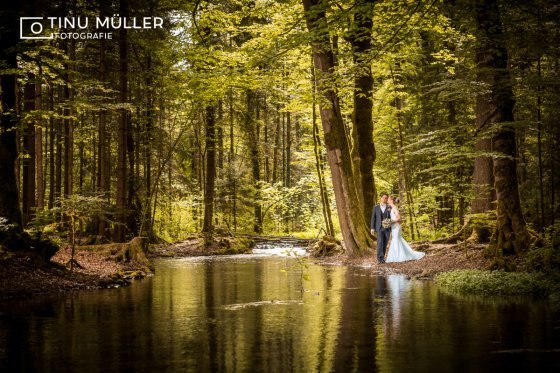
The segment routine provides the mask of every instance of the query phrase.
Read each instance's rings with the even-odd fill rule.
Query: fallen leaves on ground
[[[469,244],[466,249],[463,245],[437,244],[421,243],[414,243],[411,245],[414,250],[426,252],[426,256],[419,260],[415,260],[397,263],[391,263],[379,264],[373,252],[365,257],[354,258],[343,256],[322,259],[318,262],[328,264],[357,265],[370,267],[375,271],[381,274],[402,274],[411,277],[428,278],[432,278],[438,273],[461,269],[481,269],[486,268],[490,265],[491,260],[484,257],[483,250],[487,245],[477,245]]]

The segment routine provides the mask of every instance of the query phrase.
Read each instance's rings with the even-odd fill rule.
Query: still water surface
[[[306,271],[310,280],[303,280],[296,260],[268,254],[262,249],[258,254],[244,256],[158,260],[155,276],[136,282],[127,288],[87,291],[71,294],[0,303],[0,371],[95,372],[225,371],[232,372],[293,372],[366,371],[405,372],[560,371],[560,321],[546,304],[528,299],[511,301],[460,298],[442,293],[432,282],[410,281],[401,276],[379,276],[364,268],[310,265]]]

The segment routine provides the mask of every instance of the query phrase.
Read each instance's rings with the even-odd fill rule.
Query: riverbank
[[[85,289],[90,289],[106,287],[116,285],[114,277],[102,275],[107,271],[102,270],[78,269],[72,272],[59,262],[55,261],[45,265],[38,265],[25,256],[14,254],[0,259],[0,300],[19,298],[27,298],[41,294],[50,294]],[[82,265],[87,267],[88,263],[82,262]]]
[[[359,258],[355,258],[349,257],[343,254],[338,256],[313,258],[321,264],[336,265],[353,265],[365,267],[371,267],[372,270],[380,274],[399,274],[411,277],[426,279],[433,279],[438,273],[467,269],[486,269],[491,266],[492,260],[485,257],[484,252],[486,245],[469,244],[466,249],[463,245],[437,244],[425,243],[411,243],[412,248],[417,251],[421,251],[426,253],[425,257],[416,261],[410,261],[398,263],[389,263],[379,264],[373,251],[367,256]]]
[[[61,248],[51,259],[50,263],[44,264],[39,264],[33,261],[29,257],[19,253],[0,251],[0,300],[32,297],[36,295],[50,294],[87,289],[112,288],[127,285],[131,280],[145,277],[151,273],[151,265],[140,250],[141,242],[133,240],[129,243],[80,246],[76,247],[74,259],[78,265],[71,271],[67,265],[71,257],[71,250],[69,246]]]
[[[202,236],[192,236],[186,240],[172,244],[150,245],[149,249],[137,238],[128,243],[81,246],[76,248],[75,258],[80,267],[75,267],[72,273],[66,266],[71,256],[71,249],[66,247],[59,250],[48,265],[38,266],[24,256],[4,252],[0,256],[0,300],[6,299],[30,297],[35,295],[87,289],[114,287],[125,285],[133,279],[141,278],[151,273],[150,260],[163,257],[187,257],[217,255],[233,255],[251,252],[256,243],[269,245],[306,246],[312,241],[303,239],[280,237],[216,237],[211,245],[207,245]],[[484,255],[486,245],[469,244],[466,248],[462,245],[422,243],[411,243],[414,250],[426,252],[426,256],[420,260],[397,263],[378,264],[373,251],[368,256],[357,258],[348,257],[344,254],[329,257],[311,258],[313,262],[324,265],[341,265],[367,267],[379,275],[397,274],[419,279],[432,280],[439,274],[456,271],[485,270],[492,268],[495,261]],[[522,272],[526,258],[514,258],[509,261]]]
[[[152,245],[148,246],[145,240],[137,237],[126,243],[111,243],[92,245],[76,246],[74,259],[78,265],[70,271],[67,264],[71,258],[71,250],[69,246],[63,247],[52,257],[50,263],[40,265],[21,253],[4,251],[0,251],[0,300],[31,297],[42,294],[49,294],[88,289],[112,288],[126,285],[135,279],[139,279],[151,274],[153,269],[150,260],[161,257],[175,257],[242,254],[251,252],[256,242],[261,241],[265,238],[234,237],[230,236],[216,237],[208,246],[202,236],[193,236],[187,240],[171,244]]]

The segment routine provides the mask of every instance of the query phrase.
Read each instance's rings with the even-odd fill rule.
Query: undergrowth
[[[539,272],[528,273],[479,270],[458,270],[456,271],[442,273],[436,276],[435,281],[446,290],[462,294],[495,295],[531,295],[546,298],[553,294],[556,299],[559,292],[560,294],[560,282],[557,276],[553,276]]]

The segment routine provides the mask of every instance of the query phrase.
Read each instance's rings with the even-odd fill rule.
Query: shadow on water
[[[120,289],[90,291],[27,300],[0,303],[0,371],[219,371],[325,372],[332,371],[485,371],[489,370],[530,371],[556,371],[560,366],[560,321],[545,303],[537,303],[530,300],[510,302],[484,302],[447,295],[430,282],[410,281],[401,276],[378,276],[363,268],[309,265],[309,278],[301,292],[301,277],[297,269],[282,272],[292,260],[281,256],[247,255],[235,257],[157,260],[155,276]]]

